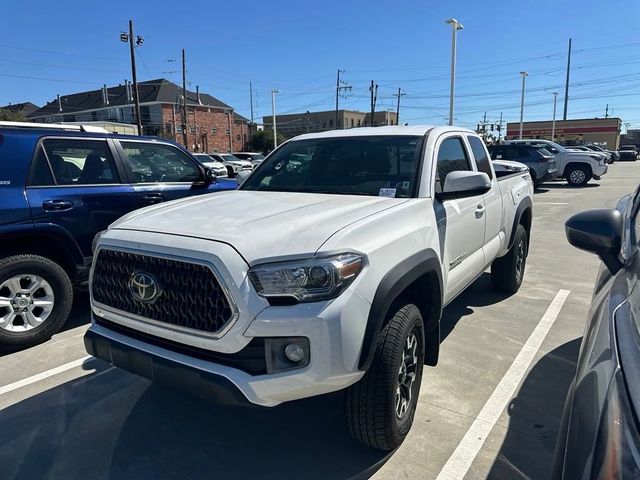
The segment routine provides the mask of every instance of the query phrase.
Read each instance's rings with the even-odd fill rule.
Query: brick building
[[[222,152],[243,150],[249,139],[249,120],[235,113],[232,107],[212,96],[201,92],[197,88],[195,92],[187,90],[187,116],[186,120],[187,148],[192,151],[203,152]],[[43,123],[68,122],[97,122],[102,121],[135,124],[132,85],[127,84],[61,96],[28,115],[29,120]],[[157,136],[183,143],[182,112],[182,88],[166,79],[157,79],[139,83],[139,96],[143,134]]]
[[[559,143],[597,143],[606,144],[609,149],[617,149],[620,143],[620,136],[621,120],[617,118],[597,118],[593,119],[556,120],[555,131],[555,141]],[[552,128],[552,121],[532,121],[523,123],[523,138],[530,138],[551,140]],[[506,140],[517,139],[519,135],[519,122],[507,123]]]
[[[312,112],[278,115],[276,115],[276,120],[277,132],[289,138],[298,135],[309,132],[318,132],[337,129],[362,127],[371,125],[370,119],[372,114],[358,111],[346,110],[338,110],[338,117],[337,124],[335,124],[336,114],[335,109],[330,111]],[[375,111],[373,126],[392,125],[397,125],[397,117],[395,111]],[[272,129],[272,124],[273,120],[272,116],[263,116],[264,128]]]

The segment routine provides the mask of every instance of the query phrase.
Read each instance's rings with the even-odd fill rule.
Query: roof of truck
[[[304,134],[294,138],[297,140],[323,138],[347,137],[366,136],[384,136],[395,135],[422,136],[431,130],[437,128],[440,134],[449,131],[475,133],[471,130],[465,128],[453,126],[418,125],[416,126],[396,126],[364,127],[352,128],[341,130],[333,130],[315,133]]]

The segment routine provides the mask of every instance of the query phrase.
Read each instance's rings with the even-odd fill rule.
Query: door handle
[[[43,210],[48,211],[66,211],[70,210],[74,208],[73,202],[64,200],[47,200],[42,203]]]
[[[478,205],[477,206],[475,212],[477,216],[479,216],[483,215],[486,209],[486,208],[484,205],[480,204]]]
[[[164,201],[165,199],[163,195],[159,193],[155,193],[153,194],[146,194],[142,196],[142,198],[145,204],[150,205],[160,203]]]

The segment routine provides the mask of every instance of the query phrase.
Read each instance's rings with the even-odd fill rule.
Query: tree
[[[273,150],[273,131],[268,129],[260,131],[255,131],[250,140],[248,145],[250,150],[265,153],[267,153]],[[284,136],[278,133],[277,137],[278,139],[278,144],[283,143],[286,139]]]
[[[7,109],[0,109],[0,121],[15,121],[17,122],[22,121],[26,121],[26,118],[22,112],[15,111],[11,111]]]

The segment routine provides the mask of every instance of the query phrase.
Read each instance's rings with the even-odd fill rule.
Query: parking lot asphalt
[[[425,370],[420,399],[413,428],[403,444],[390,454],[368,449],[351,440],[343,423],[340,393],[287,404],[272,408],[222,406],[156,385],[87,357],[81,339],[89,320],[88,295],[77,295],[72,317],[63,331],[45,344],[17,352],[0,350],[0,479],[98,479],[303,478],[314,479],[347,478],[407,479],[444,478],[548,478],[564,399],[573,374],[598,266],[596,257],[570,247],[564,237],[564,222],[571,214],[590,208],[613,207],[621,196],[634,190],[640,177],[640,162],[613,164],[604,179],[577,190],[559,182],[545,185],[536,192],[530,250],[523,287],[511,297],[496,294],[486,273],[445,309],[442,321],[442,346],[439,366]]]

